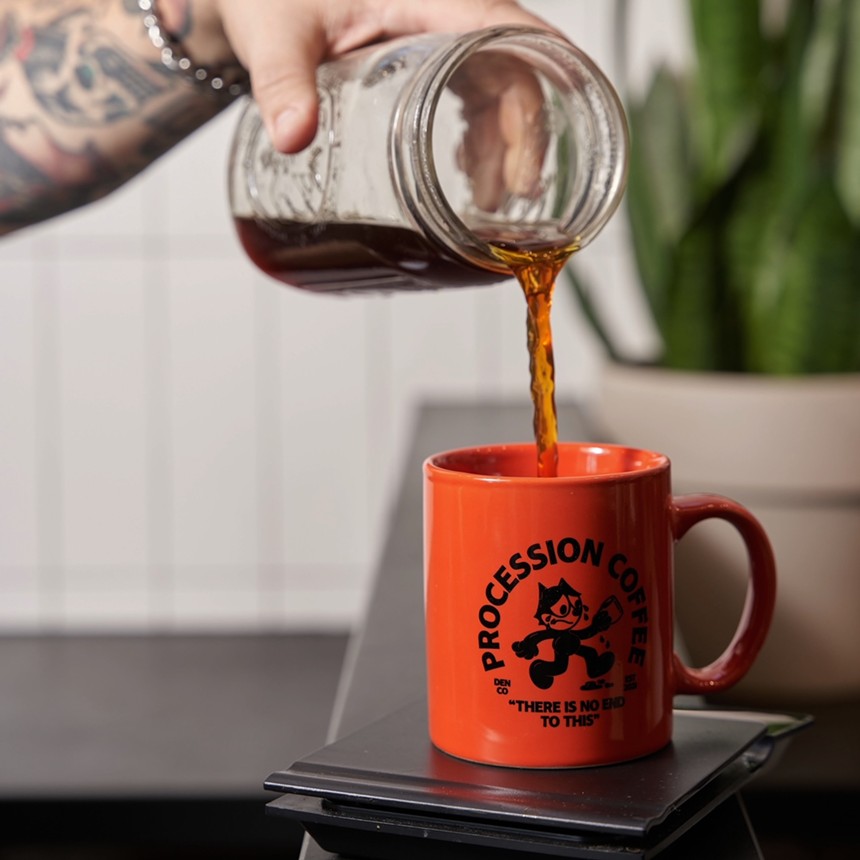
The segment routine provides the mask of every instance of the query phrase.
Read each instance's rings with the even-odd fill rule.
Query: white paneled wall
[[[281,286],[259,274],[245,258],[233,235],[224,197],[226,153],[236,116],[234,108],[107,201],[0,241],[0,632],[103,629],[164,630],[342,627],[357,619],[377,554],[417,403],[428,397],[528,399],[523,300],[517,286],[367,298],[314,296]],[[554,315],[558,384],[562,396],[581,396],[589,388],[599,356],[569,297],[561,290]],[[535,0],[530,5],[557,21],[612,75],[609,1]],[[583,256],[583,263],[600,281],[610,305],[628,302],[622,226],[615,224]]]

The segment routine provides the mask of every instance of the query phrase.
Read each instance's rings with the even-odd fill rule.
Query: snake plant
[[[639,277],[664,346],[658,364],[679,369],[788,374],[860,371],[860,0],[787,0],[778,21],[763,13],[764,0],[686,0],[695,52],[695,67],[683,74],[657,68],[643,98],[627,105],[631,134],[631,158],[626,207]],[[612,356],[622,359],[574,266],[566,270],[584,310]]]

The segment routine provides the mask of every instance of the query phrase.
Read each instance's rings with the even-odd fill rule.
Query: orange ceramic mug
[[[775,601],[775,565],[768,538],[753,515],[734,501],[713,494],[672,496],[669,459],[663,454],[619,446],[564,442],[559,447],[558,478],[535,478],[535,447],[528,444],[461,449],[432,456],[425,463],[425,577],[430,735],[435,746],[455,756],[488,764],[527,767],[565,767],[604,764],[637,758],[660,749],[671,740],[673,695],[717,692],[731,686],[748,671],[765,638]],[[687,667],[673,651],[673,545],[697,522],[716,516],[735,526],[750,553],[750,583],[746,605],[734,639],[716,661],[700,670]]]

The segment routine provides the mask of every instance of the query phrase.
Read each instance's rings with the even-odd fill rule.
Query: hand
[[[318,109],[315,74],[318,64],[377,40],[424,32],[461,32],[495,25],[514,24],[551,29],[548,24],[520,7],[514,0],[242,0],[196,0],[210,32],[225,34],[234,55],[250,72],[254,95],[260,107],[261,116],[276,148],[284,153],[297,152],[309,144],[316,130]],[[517,137],[511,129],[517,114],[522,112],[516,87],[506,98],[499,97],[499,123],[504,121],[508,140]],[[518,158],[509,155],[506,163],[513,164]]]

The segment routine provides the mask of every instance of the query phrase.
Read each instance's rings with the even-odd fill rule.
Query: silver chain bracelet
[[[162,64],[169,70],[182,74],[192,83],[204,86],[211,95],[229,100],[250,91],[250,81],[247,72],[241,65],[237,64],[215,69],[196,65],[184,50],[180,42],[164,29],[156,11],[156,0],[138,0],[138,5],[143,15],[143,24],[153,46],[159,50]]]

